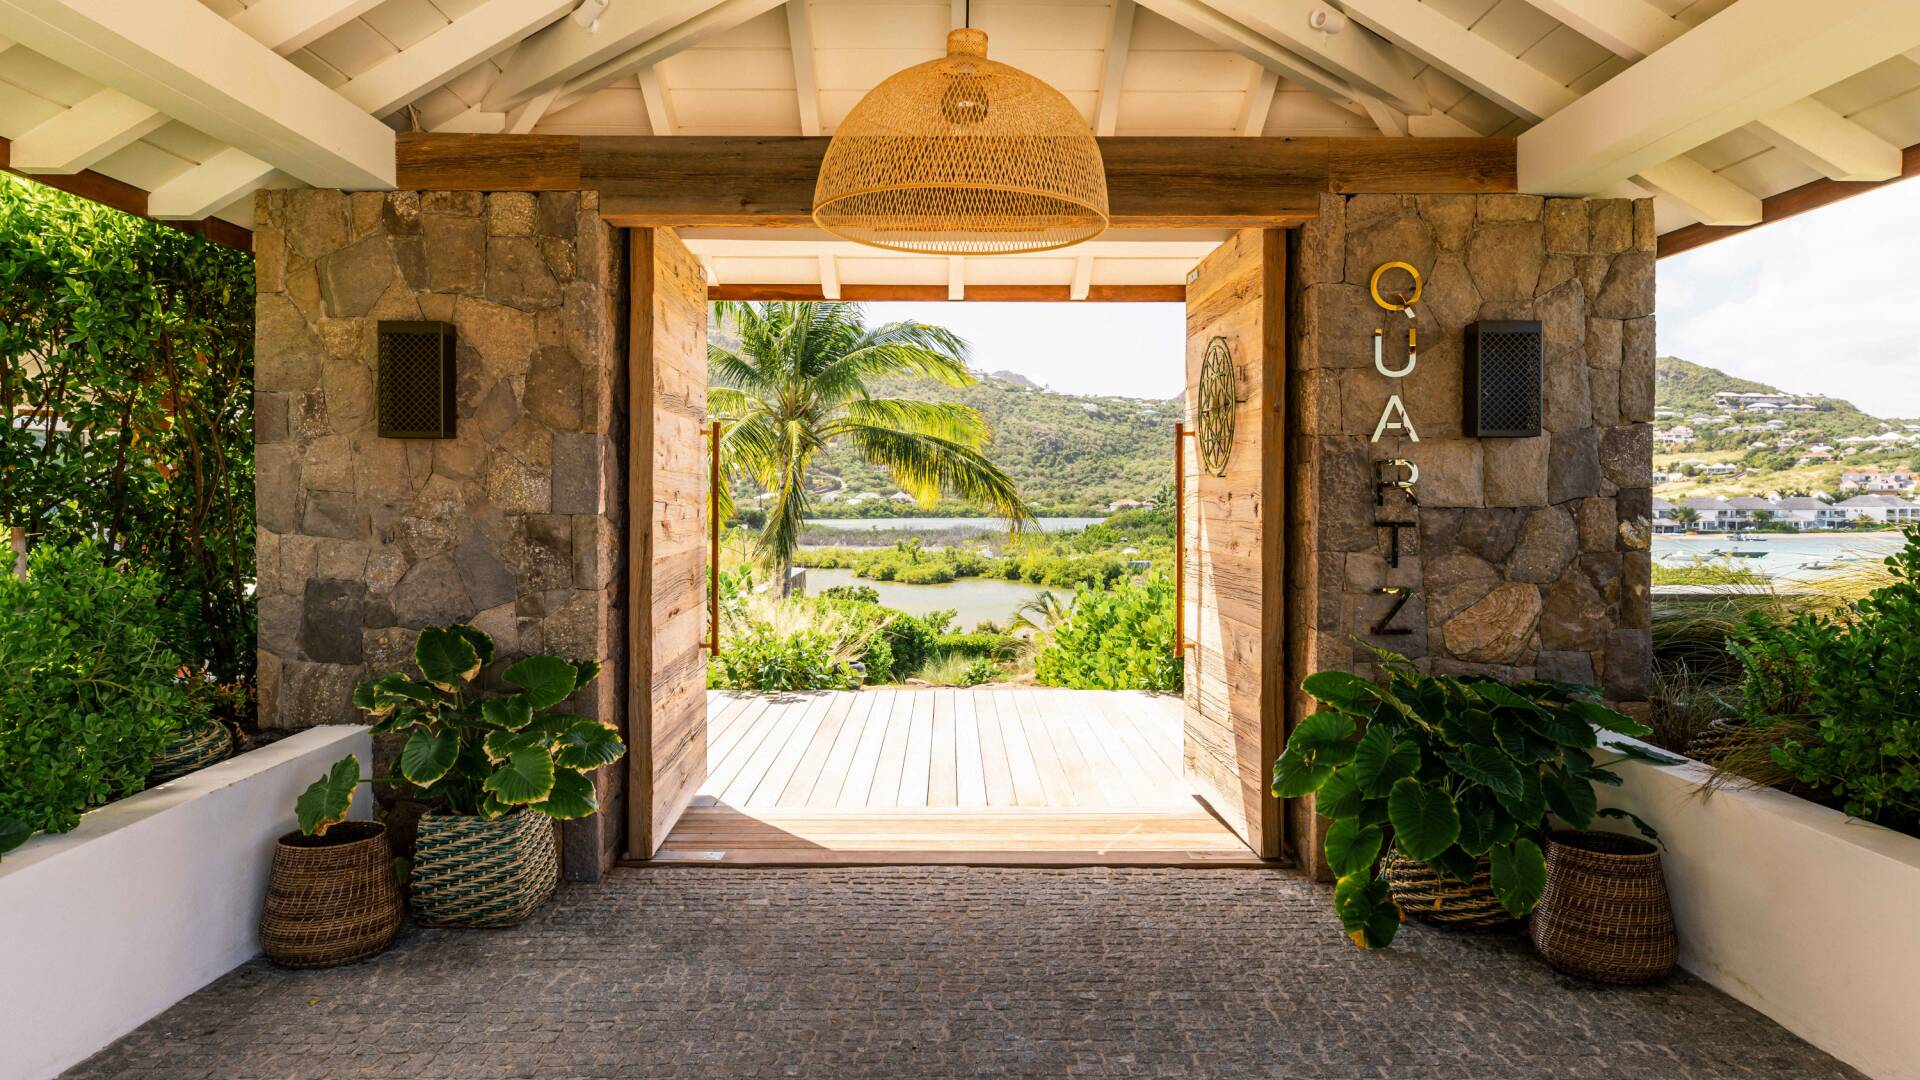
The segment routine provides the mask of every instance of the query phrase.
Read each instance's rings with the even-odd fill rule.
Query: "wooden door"
[[[1185,452],[1185,623],[1186,627],[1184,769],[1189,783],[1258,855],[1271,858],[1281,855],[1281,804],[1268,793],[1271,764],[1278,753],[1284,674],[1282,586],[1284,505],[1285,249],[1281,230],[1241,230],[1198,266],[1187,285],[1187,420],[1194,435]],[[1230,442],[1203,412],[1202,380],[1210,349],[1224,360],[1232,373],[1230,397],[1221,396],[1222,380],[1213,379],[1214,400],[1231,401],[1232,431]],[[1227,454],[1209,463],[1204,447],[1210,425]]]
[[[656,852],[706,776],[706,657],[704,653],[708,491],[704,427],[707,393],[705,272],[670,228],[630,230],[631,304],[630,362],[631,440],[629,451],[630,751],[629,854],[646,859]]]

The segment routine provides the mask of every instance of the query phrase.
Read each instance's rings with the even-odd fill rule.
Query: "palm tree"
[[[1064,598],[1050,590],[1044,590],[1016,607],[1010,626],[1013,631],[1025,629],[1032,632],[1033,639],[1041,639],[1057,630],[1072,618],[1078,597],[1077,593],[1066,594]]]
[[[1698,511],[1691,508],[1682,506],[1674,510],[1671,516],[1677,522],[1689,528],[1700,520]]]
[[[1013,481],[983,455],[991,435],[977,412],[966,405],[872,396],[871,383],[887,377],[926,377],[951,386],[970,385],[966,343],[946,329],[908,320],[869,327],[859,304],[837,302],[715,303],[717,325],[736,337],[737,347],[709,343],[709,411],[723,426],[721,455],[728,482],[722,485],[720,513],[730,510],[728,491],[734,479],[747,475],[774,496],[757,543],[783,594],[808,508],[808,473],[817,456],[835,441],[846,440],[869,463],[888,469],[896,483],[922,506],[935,505],[942,494],[957,496],[1007,519],[1014,533],[1034,519]]]

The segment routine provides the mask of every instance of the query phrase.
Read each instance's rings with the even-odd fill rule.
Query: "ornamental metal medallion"
[[[1198,403],[1198,441],[1203,467],[1212,475],[1221,476],[1225,474],[1235,435],[1235,414],[1238,401],[1236,372],[1225,337],[1217,336],[1208,343],[1200,376]]]

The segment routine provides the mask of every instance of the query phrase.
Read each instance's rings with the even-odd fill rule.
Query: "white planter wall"
[[[358,753],[363,770],[371,766],[370,738],[365,727],[341,726],[312,729],[86,814],[72,833],[38,836],[0,861],[0,1050],[0,1076],[9,1080],[54,1076],[259,952],[258,925],[275,840],[295,827],[293,800],[341,756]],[[369,817],[373,803],[366,785],[357,792],[352,816]]]
[[[1631,810],[1657,829],[1665,846],[1661,857],[1674,910],[1683,967],[1822,1049],[1881,1080],[1920,1080],[1920,840],[1771,789],[1723,789],[1707,798],[1698,791],[1709,770],[1695,762],[1666,768],[1628,759],[1614,768],[1626,780],[1621,788],[1598,787],[1601,805]],[[1605,827],[1628,832],[1617,823],[1603,818]]]

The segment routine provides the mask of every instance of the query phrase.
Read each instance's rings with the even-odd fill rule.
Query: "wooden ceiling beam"
[[[29,175],[9,168],[11,141],[0,137],[0,168],[41,184],[138,217],[148,218],[149,193],[143,189],[90,170],[66,174]],[[215,217],[196,221],[171,220],[159,222],[177,230],[202,237],[212,242],[244,252],[252,252],[252,231]]]
[[[1588,195],[1784,108],[1820,90],[1920,44],[1920,5],[1908,0],[1825,0],[1811,17],[1805,0],[1740,0],[1571,103],[1521,136],[1523,188],[1537,194]]]
[[[1664,233],[1658,237],[1658,257],[1664,258],[1742,233],[1750,229],[1788,219],[1900,181],[1920,176],[1920,144],[1908,147],[1902,152],[1903,164],[1899,176],[1876,182],[1846,182],[1823,178],[1761,200],[1761,214],[1759,224],[1734,226],[1690,225]]]
[[[393,131],[196,0],[0,0],[0,21],[20,43],[139,102],[316,186],[358,189],[390,187],[393,175]]]
[[[410,189],[521,190],[595,190],[601,193],[603,213],[619,225],[749,225],[810,226],[814,184],[829,139],[798,137],[597,137],[413,134],[398,137],[399,187]],[[1320,193],[1495,193],[1516,191],[1513,139],[1111,137],[1100,140],[1107,171],[1112,224],[1116,227],[1241,227],[1297,224],[1315,217]]]

